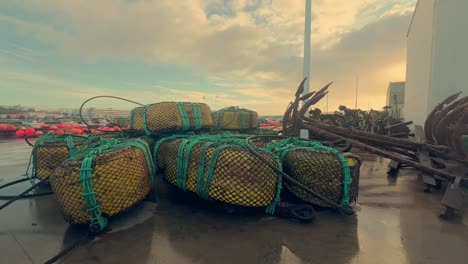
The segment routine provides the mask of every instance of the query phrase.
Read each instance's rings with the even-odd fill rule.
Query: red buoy
[[[16,136],[19,137],[24,137],[25,136],[25,132],[22,130],[17,130],[15,133]]]
[[[6,130],[7,129],[7,125],[5,124],[0,124],[0,130]]]
[[[69,131],[73,134],[82,134],[83,132],[84,131],[78,128],[74,128]]]
[[[48,130],[57,130],[58,128],[58,126],[52,125],[48,127]]]
[[[41,131],[36,131],[35,134],[41,136],[39,135],[43,135],[43,132]]]
[[[40,128],[44,128],[48,127],[44,124],[40,125]]]
[[[36,131],[35,130],[34,128],[28,128],[24,131],[26,136],[34,135]]]
[[[20,130],[25,130],[27,129],[23,126],[18,126],[17,129]]]
[[[6,129],[9,130],[16,130],[16,127],[12,125],[7,125]]]
[[[64,126],[65,125],[61,123],[57,125],[57,128],[63,128]]]
[[[55,133],[59,134],[63,134],[66,132],[64,130],[60,129],[59,129],[55,131]]]

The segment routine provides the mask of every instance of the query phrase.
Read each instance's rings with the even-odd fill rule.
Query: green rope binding
[[[177,161],[177,170],[176,183],[178,187],[185,191],[187,191],[186,187],[187,181],[189,162],[191,150],[195,144],[200,143],[197,141],[183,140],[179,146],[178,150]]]
[[[253,129],[254,128],[253,123],[254,116],[253,111],[249,111],[249,129]]]
[[[147,142],[141,139],[136,139],[133,141],[127,142],[122,144],[122,147],[131,146],[136,147],[141,149],[144,154],[149,173],[151,178],[151,182],[154,183],[155,175],[156,171],[155,166],[152,161],[153,161],[151,154],[151,151]]]
[[[85,145],[94,140],[99,136],[93,135],[87,138],[80,137],[74,136],[68,133],[63,135],[52,133],[45,133],[40,138],[35,141],[31,154],[33,159],[29,161],[33,164],[31,171],[31,177],[35,177],[37,172],[37,166],[36,168],[37,160],[37,149],[41,144],[46,143],[66,143],[69,153],[69,158],[71,158],[75,155],[76,151],[75,142],[81,142]],[[29,176],[27,171],[25,175]]]
[[[189,129],[190,127],[190,121],[188,117],[188,115],[185,108],[184,103],[178,102],[176,102],[176,105],[179,111],[180,117],[181,115],[182,123],[182,130],[184,131]]]
[[[195,129],[199,129],[202,128],[202,117],[200,105],[199,103],[191,103],[192,111],[194,116],[195,128]]]
[[[135,108],[131,110],[129,119],[130,119],[129,127],[130,129],[134,129],[133,124],[134,111],[138,108]]]
[[[247,109],[245,109],[237,107],[229,107],[218,110],[215,115],[216,117],[216,122],[215,126],[220,129],[221,127],[222,129],[222,124],[221,122],[225,112],[227,111],[231,111],[235,113],[239,113],[240,117],[240,129],[246,129],[253,128],[253,114],[254,112]],[[247,114],[249,119],[247,122]],[[232,123],[235,119],[233,119]]]
[[[100,205],[97,204],[95,193],[93,189],[92,182],[92,162],[95,156],[96,155],[89,155],[83,159],[80,170],[80,179],[83,191],[83,196],[85,200],[90,217],[90,227],[96,226],[100,232],[107,226],[108,222],[106,218],[102,216],[102,213],[100,209]]]
[[[319,142],[315,141],[306,141],[296,138],[289,138],[276,142],[270,143],[267,148],[274,151],[279,154],[282,161],[289,151],[298,149],[313,150],[323,151],[330,152],[336,156],[340,162],[342,166],[343,176],[343,196],[340,202],[341,206],[350,206],[350,200],[349,193],[350,185],[352,181],[349,167],[348,162],[343,153],[334,148],[328,147],[323,145]]]
[[[240,115],[241,120],[240,121],[240,129],[245,129],[246,127],[246,112],[242,110],[238,110],[238,111]]]
[[[221,129],[221,126],[222,122],[221,122],[224,115],[225,109],[221,109],[217,111],[216,114],[217,119],[216,120],[216,127],[219,129]]]
[[[280,197],[282,186],[282,176],[279,172],[277,175],[277,185],[276,192],[275,196],[273,200],[265,209],[265,211],[267,214],[274,215],[277,204],[280,202]],[[279,170],[283,171],[281,161],[275,156],[273,155],[277,164]]]
[[[174,136],[170,136],[163,138],[156,142],[153,152],[153,160],[155,167],[155,172],[157,173],[159,168],[157,166],[157,162],[158,152],[161,144],[165,142],[166,141],[175,139],[186,138],[190,136],[191,135],[172,135]]]
[[[73,140],[73,138],[69,136],[65,138],[65,141],[67,145],[69,154],[69,158],[73,157],[75,153],[76,150],[75,147]]]
[[[108,222],[106,218],[102,216],[102,213],[96,199],[96,193],[93,188],[92,181],[93,177],[92,172],[93,172],[92,163],[94,158],[98,155],[107,151],[123,148],[131,146],[141,149],[144,154],[148,170],[152,184],[154,181],[155,171],[148,143],[141,139],[137,139],[127,142],[119,142],[118,140],[109,138],[110,139],[103,139],[99,142],[96,142],[94,147],[85,150],[78,153],[74,158],[83,157],[82,163],[80,169],[80,179],[83,193],[82,194],[85,200],[90,216],[90,227],[96,227],[100,232],[106,227]]]
[[[232,146],[226,145],[222,145],[220,146],[219,146],[215,149],[211,158],[210,161],[206,175],[204,175],[204,181],[202,182],[201,193],[200,191],[200,196],[205,199],[209,199],[209,189],[214,170],[216,166],[217,160],[218,162],[218,157],[221,151]]]
[[[150,105],[146,105],[144,108],[143,113],[143,120],[144,130],[146,134],[146,135],[150,135],[151,133],[152,132],[148,129],[147,120],[147,110]]]
[[[201,197],[202,197],[203,189],[204,182],[205,166],[205,159],[206,153],[209,147],[215,143],[212,142],[205,142],[201,150],[200,159],[198,164],[199,164],[197,176],[196,193]]]

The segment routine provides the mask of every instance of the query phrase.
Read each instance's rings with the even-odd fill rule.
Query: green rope
[[[196,193],[201,197],[202,197],[204,181],[205,167],[205,159],[206,153],[209,147],[215,143],[212,142],[206,142],[203,146],[201,150],[198,170],[197,177]]]
[[[75,155],[76,151],[75,142],[79,142],[82,143],[82,146],[86,145],[90,142],[98,138],[98,135],[93,135],[87,138],[80,137],[69,134],[61,134],[63,135],[52,133],[45,133],[40,138],[35,141],[32,152],[32,164],[33,164],[31,173],[31,177],[35,177],[37,172],[37,166],[36,168],[37,160],[37,148],[41,145],[45,143],[63,143],[67,144],[67,146],[69,153],[69,158],[71,158]],[[28,172],[25,173],[28,175]]]
[[[240,117],[240,129],[246,129],[253,128],[253,126],[254,112],[250,110],[237,107],[229,107],[218,110],[215,115],[216,117],[216,125],[214,125],[218,128],[222,128],[222,120],[226,111],[230,111],[235,113],[239,113]],[[246,120],[247,116],[247,114],[249,119],[248,121]],[[231,123],[235,120],[234,118]]]
[[[150,135],[151,133],[152,132],[148,129],[147,120],[147,110],[150,105],[146,105],[144,108],[143,113],[143,120],[144,130],[146,134],[146,135]]]
[[[200,105],[199,103],[191,103],[193,115],[194,115],[195,129],[199,129],[202,128],[202,117]]]
[[[177,161],[177,170],[176,183],[178,187],[185,191],[187,191],[186,187],[188,172],[189,162],[191,150],[195,144],[200,143],[197,141],[183,140],[179,146],[178,148]]]
[[[90,217],[90,226],[97,226],[100,232],[107,226],[108,222],[106,218],[102,216],[102,213],[100,209],[100,205],[97,203],[95,194],[97,193],[93,190],[92,181],[92,162],[95,156],[96,155],[89,155],[83,159],[80,169],[80,178],[83,191],[83,196],[85,200]]]
[[[101,215],[102,213],[96,199],[96,193],[93,188],[92,182],[93,176],[93,170],[92,163],[94,158],[100,154],[112,150],[114,150],[132,146],[140,149],[144,154],[148,170],[152,184],[154,181],[155,171],[148,143],[141,139],[136,139],[132,141],[122,142],[120,140],[104,138],[94,144],[93,148],[89,148],[83,151],[78,152],[74,158],[84,157],[80,168],[80,179],[82,187],[82,194],[85,200],[90,216],[90,227],[95,226],[101,231],[107,226],[107,219]]]
[[[222,122],[221,122],[224,115],[225,109],[221,109],[216,112],[217,121],[216,119],[216,127],[220,129],[221,127]]]
[[[249,129],[253,129],[254,128],[253,121],[254,117],[254,113],[253,111],[249,111]]]
[[[156,165],[152,162],[151,151],[147,142],[141,139],[136,139],[133,141],[127,142],[122,144],[121,147],[132,146],[141,149],[144,154],[148,170],[150,174],[152,184],[154,182],[156,170],[155,167]]]
[[[280,202],[280,197],[282,186],[282,176],[279,172],[277,175],[277,186],[275,196],[273,200],[265,209],[265,211],[267,214],[274,215],[277,204]],[[282,171],[282,162],[276,156],[272,156],[274,157],[278,167],[278,169]]]
[[[190,136],[191,135],[173,135],[171,136],[170,136],[163,138],[156,142],[153,152],[153,157],[154,161],[153,161],[155,165],[155,170],[157,174],[158,170],[157,163],[158,162],[157,158],[158,156],[158,152],[161,145],[163,143],[166,141],[176,139],[182,138],[186,138]]]
[[[215,149],[211,158],[210,161],[207,172],[204,178],[205,178],[202,184],[201,193],[200,191],[200,196],[205,199],[209,199],[209,189],[214,170],[216,166],[217,160],[218,162],[218,157],[221,151],[232,146],[228,145],[222,145],[220,146],[219,146]]]
[[[65,141],[67,145],[69,154],[69,158],[74,156],[76,150],[75,147],[73,140],[74,139],[70,136],[65,138]]]
[[[336,156],[340,162],[342,167],[343,175],[343,196],[340,202],[340,206],[349,206],[350,202],[349,192],[350,185],[352,181],[349,167],[348,162],[343,153],[334,148],[328,147],[323,145],[319,142],[315,141],[306,141],[296,138],[289,138],[279,141],[270,143],[267,148],[279,154],[281,160],[284,160],[285,156],[292,150],[302,149],[307,150],[316,150],[321,151],[330,152]]]
[[[133,124],[134,111],[138,108],[135,108],[131,110],[129,119],[130,119],[129,127],[130,129],[134,129]]]
[[[241,129],[245,129],[246,127],[246,112],[241,110],[239,110],[239,113],[241,118],[240,123],[240,127]]]
[[[178,102],[176,102],[176,105],[179,111],[180,117],[181,115],[182,123],[182,130],[184,131],[189,129],[190,127],[190,121],[188,117],[188,115],[185,108],[184,103]]]

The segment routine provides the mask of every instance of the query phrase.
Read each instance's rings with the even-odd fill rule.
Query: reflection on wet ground
[[[99,237],[92,242],[75,250],[61,260],[66,263],[369,263],[467,263],[468,237],[467,222],[463,217],[451,223],[438,219],[442,193],[424,194],[418,171],[404,169],[397,178],[386,178],[386,167],[388,160],[364,153],[357,153],[365,159],[361,173],[359,202],[355,207],[357,216],[344,216],[328,211],[319,212],[317,220],[310,224],[302,224],[257,213],[229,213],[215,205],[179,191],[158,179],[157,185],[158,203],[145,201],[128,213],[111,220],[111,231]],[[9,254],[2,254],[2,263],[41,263],[72,243],[84,233],[84,227],[69,226],[64,221],[52,196],[20,201],[0,212],[0,248]],[[21,142],[0,140],[0,183],[8,182],[23,173],[27,165],[30,150]],[[7,192],[12,193],[23,188],[19,186]]]

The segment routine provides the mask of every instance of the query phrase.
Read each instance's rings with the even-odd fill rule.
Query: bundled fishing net
[[[245,130],[254,129],[258,127],[258,113],[247,109],[241,109],[238,107],[230,107],[219,110],[213,114],[214,123],[215,127],[219,129],[234,130]]]
[[[67,160],[54,170],[50,179],[51,186],[67,222],[74,224],[90,223],[90,227],[101,231],[107,224],[107,218],[125,211],[146,197],[150,190],[154,174],[154,167],[148,143],[141,139],[124,141],[108,138],[101,140],[93,146],[76,154],[74,158]]]
[[[333,148],[325,146],[318,142],[308,141],[304,141],[297,138],[289,138],[267,144],[265,147],[279,155],[283,165],[283,170],[294,179],[298,181],[316,192],[322,196],[341,206],[349,206],[350,202],[357,200],[359,185],[359,175],[361,160],[355,155],[348,153],[344,154]],[[285,185],[290,192],[303,200],[319,206],[328,207],[331,205],[308,193],[296,185],[285,180]]]
[[[244,148],[232,140],[224,136],[193,136],[184,138],[175,136],[163,139],[156,143],[155,152],[156,164],[162,170],[167,181],[183,190],[197,193],[202,198],[215,200],[230,204],[249,207],[267,207],[267,211],[273,213],[275,205],[279,199],[279,193],[281,186],[281,177],[273,170]],[[280,166],[272,155],[262,151],[260,155],[269,161]]]
[[[182,131],[197,130],[211,128],[213,124],[210,107],[203,103],[168,102],[162,102],[148,105],[145,107],[139,107],[132,110],[130,128],[138,130],[144,130],[148,134]]]
[[[120,127],[125,127],[129,126],[130,122],[129,118],[125,117],[113,117],[111,121],[111,123]]]
[[[145,107],[137,107],[133,109],[132,108],[130,115],[130,129],[140,130],[144,130],[144,123],[143,112],[144,114]]]
[[[97,139],[97,137],[91,137],[87,138],[82,136],[78,136],[69,134],[63,134],[61,135],[53,133],[46,133],[35,141],[32,152],[32,176],[42,180],[51,174],[56,167],[69,158],[70,158],[79,150],[84,148],[89,144]]]

